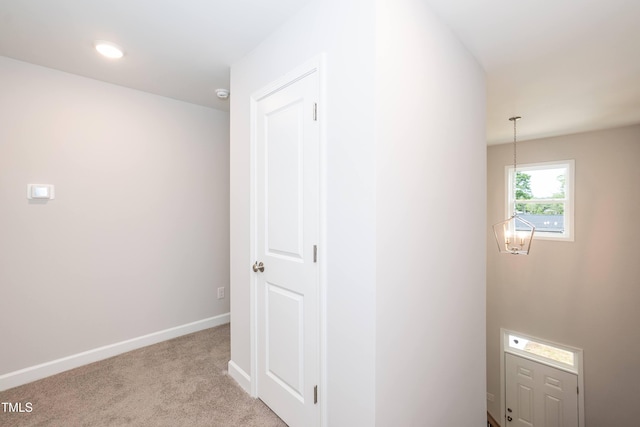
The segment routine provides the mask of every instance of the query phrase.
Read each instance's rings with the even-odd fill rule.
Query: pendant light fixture
[[[535,225],[519,216],[516,207],[516,199],[514,193],[513,198],[513,213],[510,218],[493,225],[493,230],[500,253],[504,253],[516,255],[528,255],[535,230]],[[517,182],[517,167],[516,144],[517,140],[516,133],[516,123],[522,117],[516,116],[508,119],[513,122],[514,133],[513,148],[513,157],[514,161],[513,172],[513,187],[515,187]]]

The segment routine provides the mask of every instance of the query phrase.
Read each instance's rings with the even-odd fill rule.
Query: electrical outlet
[[[495,400],[495,396],[492,394],[490,393],[485,394],[487,395],[487,400],[490,402],[494,402]]]
[[[225,298],[225,288],[223,287],[219,287],[217,290],[217,297],[218,299],[222,299]]]

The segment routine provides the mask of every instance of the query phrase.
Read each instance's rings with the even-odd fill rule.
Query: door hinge
[[[313,262],[316,263],[317,263],[317,245],[314,245],[313,248]]]
[[[317,103],[314,103],[313,110],[313,120],[316,121],[317,121]]]
[[[316,386],[318,385],[314,386],[314,404],[317,404],[318,402],[318,386]]]
[[[577,394],[579,394],[579,387],[577,387]]]

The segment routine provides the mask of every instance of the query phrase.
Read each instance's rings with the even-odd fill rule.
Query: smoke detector
[[[230,93],[228,89],[227,89],[220,88],[215,90],[215,93],[218,98],[222,100],[225,100],[229,98]]]

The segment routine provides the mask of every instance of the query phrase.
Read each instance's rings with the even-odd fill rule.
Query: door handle
[[[512,417],[511,416],[507,416],[507,419],[510,423],[512,421]]]
[[[257,260],[252,267],[254,272],[259,272],[257,271],[264,272],[264,267],[265,269],[263,262],[259,262],[258,264]]]

